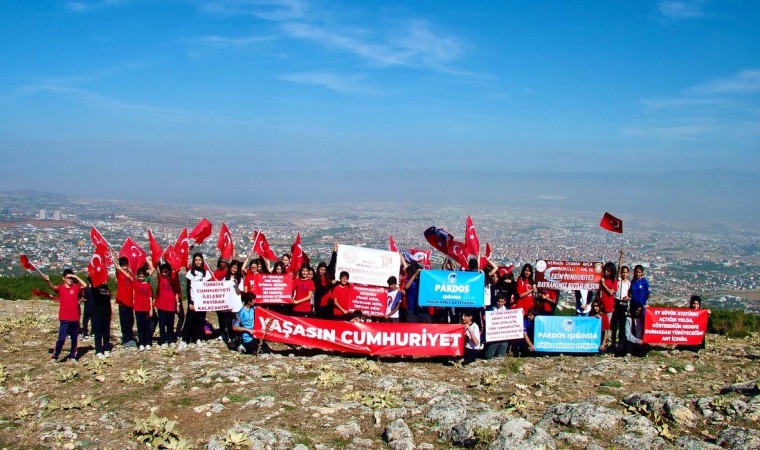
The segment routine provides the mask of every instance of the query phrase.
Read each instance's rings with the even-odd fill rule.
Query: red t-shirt
[[[541,301],[541,308],[542,312],[546,313],[550,313],[554,310],[554,306],[558,298],[558,291],[551,289],[546,291],[546,295],[550,298],[555,301],[554,305],[547,301]]]
[[[214,271],[213,275],[216,281],[224,281],[226,277],[227,271],[226,269],[222,270],[218,270]]]
[[[606,313],[610,313],[614,311],[615,297],[613,292],[616,292],[618,287],[618,283],[617,279],[603,279],[602,281],[608,288],[612,290],[613,294],[608,294],[604,289],[600,289],[601,293],[601,301],[603,305],[604,309]]]
[[[534,298],[532,294],[530,294],[518,299],[513,309],[522,308],[524,313],[524,317],[527,317],[528,313],[534,306]],[[516,283],[516,292],[518,297],[522,294],[526,292],[532,291],[533,286],[528,279],[523,279],[521,276]]]
[[[158,293],[155,304],[156,308],[163,311],[172,312],[176,312],[177,303],[176,298],[177,291],[174,284],[170,278],[166,278],[160,274],[158,274]]]
[[[153,296],[153,289],[149,282],[145,281],[146,282],[135,281],[133,284],[133,307],[135,312],[149,312],[151,309],[151,299]]]
[[[349,311],[349,306],[351,301],[351,297],[352,289],[350,284],[343,285],[337,284],[332,290],[330,296],[333,300],[335,302],[333,306],[333,313],[336,317],[344,314],[341,310],[336,307],[335,304],[339,304],[344,310]]]
[[[299,278],[294,281],[294,299],[300,299],[308,295],[309,292],[314,292],[315,289],[313,280],[303,280]],[[293,305],[293,312],[308,313],[312,311],[312,305],[311,301],[306,301]]]
[[[610,330],[610,322],[609,318],[607,314],[602,314],[601,317],[602,322],[601,327],[603,332]]]
[[[65,283],[57,286],[57,291],[59,298],[59,321],[80,321],[80,316],[79,297],[82,287],[79,283],[68,286]]]
[[[117,283],[117,289],[116,300],[117,304],[120,304],[125,306],[132,307],[133,305],[133,281],[131,280],[118,269],[116,273]]]
[[[245,275],[244,280],[244,287],[243,291],[249,293],[254,293],[255,283],[255,279],[256,273],[250,271]]]

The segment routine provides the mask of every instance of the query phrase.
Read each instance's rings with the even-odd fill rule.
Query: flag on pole
[[[105,257],[109,252],[108,248],[104,245],[96,246],[96,249],[88,265],[88,273],[90,277],[92,286],[96,287],[107,283],[108,279],[108,271]]]
[[[149,246],[151,253],[151,260],[154,267],[157,266],[163,252],[162,248],[155,239],[150,229],[148,229]]]
[[[196,245],[200,244],[207,238],[211,235],[212,229],[212,225],[204,216],[189,234],[188,238],[194,240]]]
[[[129,262],[129,267],[132,272],[136,274],[137,270],[145,264],[147,260],[147,253],[129,237],[125,241],[119,254],[119,257],[126,257]]]
[[[170,244],[167,247],[162,256],[167,263],[172,267],[172,271],[179,271],[182,267],[186,267],[187,263],[182,260],[180,256],[177,252],[175,246]]]
[[[454,240],[448,241],[448,250],[447,254],[450,257],[462,267],[468,267],[468,263],[465,252],[465,244],[461,242]]]
[[[398,248],[392,236],[392,235],[389,234],[389,251],[394,252],[398,252]]]
[[[291,268],[290,272],[297,275],[300,268],[304,264],[308,265],[310,261],[309,257],[303,252],[300,233],[298,231],[296,239],[294,243],[291,247]]]
[[[96,248],[100,245],[103,245],[110,249],[110,245],[98,230],[93,226],[91,229],[90,234],[91,240]]]
[[[600,225],[603,228],[609,231],[617,233],[623,233],[623,225],[622,220],[619,219],[607,212],[606,211],[601,220]]]
[[[466,221],[465,246],[465,253],[469,255],[478,256],[480,253],[480,243],[471,216],[468,215]]]
[[[480,268],[483,269],[488,265],[488,259],[491,257],[492,251],[489,241],[488,243],[487,241],[485,251],[485,255],[480,257]]]
[[[261,231],[254,231],[252,238],[254,242],[253,245],[253,250],[260,256],[268,260],[276,260],[278,259],[275,253],[271,249],[265,236]]]
[[[189,263],[189,237],[187,227],[185,227],[180,234],[174,246],[175,258],[175,262],[176,266],[172,263],[173,270],[177,271],[182,267],[187,267]]]
[[[23,267],[28,270],[32,270],[36,271],[42,275],[42,273],[29,259],[26,254],[20,254],[20,261]]]
[[[225,223],[222,223],[217,243],[217,247],[220,252],[223,252],[228,245],[232,243],[232,238],[228,228]]]
[[[32,294],[35,296],[52,300],[58,300],[58,298],[51,294],[45,291],[36,289],[32,289]]]

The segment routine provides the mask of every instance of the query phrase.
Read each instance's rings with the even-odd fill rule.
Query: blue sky
[[[159,1],[85,0],[64,2],[0,1],[0,61],[0,146],[3,150],[0,189],[37,189],[110,198],[173,199],[171,192],[208,191],[214,197],[230,195],[223,186],[230,180],[247,184],[275,180],[301,191],[309,186],[339,184],[341,170],[388,172],[449,169],[504,172],[618,172],[690,170],[744,170],[757,175],[760,146],[760,1],[514,1],[356,2],[211,0]]]

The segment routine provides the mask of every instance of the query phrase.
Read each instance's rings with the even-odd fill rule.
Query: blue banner
[[[536,316],[534,330],[534,346],[537,351],[571,353],[594,353],[598,352],[602,336],[600,319],[592,317],[564,316]]]
[[[419,306],[478,308],[486,306],[484,293],[485,285],[484,273],[479,272],[424,270],[420,272]]]

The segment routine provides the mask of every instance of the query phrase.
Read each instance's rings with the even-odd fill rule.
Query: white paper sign
[[[486,332],[485,341],[490,342],[517,339],[522,339],[524,333],[523,312],[522,308],[499,311],[485,311]]]
[[[395,252],[345,245],[338,245],[335,274],[337,279],[341,271],[345,271],[349,273],[349,282],[375,286],[387,286],[387,281],[390,276],[399,276],[400,258],[399,253]]]
[[[221,311],[232,310],[232,312],[238,312],[242,307],[242,302],[240,297],[236,292],[234,288],[234,281],[229,280],[223,281],[215,281],[193,282],[191,293],[194,305],[196,311]]]

